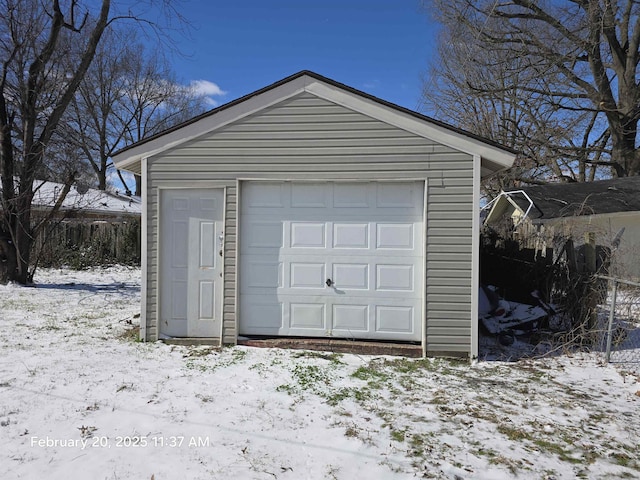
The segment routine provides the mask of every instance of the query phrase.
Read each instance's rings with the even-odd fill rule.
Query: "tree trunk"
[[[16,261],[16,252],[13,243],[8,235],[3,232],[0,232],[0,284],[6,284],[14,279],[17,264]]]
[[[29,273],[29,264],[32,241],[31,233],[20,227],[22,226],[19,216],[15,216],[17,227],[15,231],[16,237],[15,243],[7,232],[0,232],[0,284],[6,284],[12,281],[25,285],[30,282]]]
[[[621,128],[616,129],[612,129],[612,163],[618,165],[623,168],[617,170],[622,170],[623,175],[628,176],[640,175],[640,157],[639,152],[636,148],[637,125],[637,121],[631,120],[624,122]],[[621,173],[618,171],[618,177]]]
[[[106,190],[106,171],[101,171],[97,174],[98,180],[98,189],[102,191]]]

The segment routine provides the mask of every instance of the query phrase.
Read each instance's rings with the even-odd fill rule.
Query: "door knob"
[[[330,287],[332,286],[333,282],[329,277],[325,282],[327,286]]]

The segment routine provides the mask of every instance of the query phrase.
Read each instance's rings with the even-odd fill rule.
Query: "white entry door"
[[[240,293],[239,332],[246,335],[280,335],[420,341],[422,336],[424,293],[423,240],[424,182],[246,182],[242,185],[240,221]]]
[[[174,337],[219,337],[221,331],[222,309],[222,269],[223,215],[224,193],[223,189],[168,189],[160,192],[160,335]]]

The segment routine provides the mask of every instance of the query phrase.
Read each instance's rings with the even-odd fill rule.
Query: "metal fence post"
[[[616,304],[617,290],[617,279],[613,279],[613,286],[611,308],[610,307],[609,317],[607,334],[606,351],[606,356],[605,358],[607,365],[610,361],[611,348],[612,338],[612,329],[613,323]]]

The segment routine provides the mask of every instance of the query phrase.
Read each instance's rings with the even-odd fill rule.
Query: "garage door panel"
[[[360,332],[368,332],[370,323],[369,314],[369,305],[339,305],[333,304],[333,317],[332,329],[333,331]]]
[[[414,320],[415,308],[410,306],[401,306],[377,305],[375,312],[375,320],[376,332],[391,333],[402,333],[409,334],[414,332]]]
[[[291,248],[326,248],[326,223],[306,222],[290,222],[290,244]]]
[[[283,182],[281,191],[269,184],[269,205],[283,205],[271,208],[250,206],[259,204],[260,182],[245,182],[242,192],[250,192],[250,201],[241,200],[240,230],[242,234],[240,252],[240,333],[245,334],[263,334],[404,340],[421,341],[423,292],[423,182],[385,184],[361,182]],[[326,279],[331,279],[332,285],[326,286]]]
[[[242,323],[240,333],[247,333],[252,332],[256,334],[278,334],[284,326],[283,321],[283,304],[278,302],[273,296],[268,296],[252,295],[252,303],[243,304],[241,309]]]
[[[284,190],[284,184],[280,183],[261,182],[252,184],[243,191],[243,204],[256,211],[260,211],[277,209],[285,207]]]
[[[378,223],[376,226],[376,249],[386,249],[384,250],[394,249],[413,250],[415,247],[415,231],[413,223]]]
[[[370,227],[370,223],[351,223],[333,222],[333,242],[332,247],[338,249],[369,249]]]
[[[291,208],[319,208],[326,209],[329,205],[330,198],[325,185],[323,184],[293,184],[291,187]]]
[[[251,249],[256,248],[281,248],[284,244],[284,235],[282,222],[276,221],[265,221],[253,220],[244,225],[243,232],[243,238],[247,247]]]
[[[292,303],[289,304],[289,326],[293,329],[309,329],[322,331],[326,331],[326,308],[325,304],[319,303]]]
[[[333,206],[340,209],[360,209],[369,208],[371,204],[371,190],[368,184],[364,183],[360,184],[356,184],[350,183],[346,184],[336,183],[333,187]]]
[[[324,288],[326,276],[325,265],[324,263],[294,262],[290,263],[290,287],[293,289],[304,288],[302,289],[317,288]]]
[[[405,183],[387,182],[380,182],[376,184],[376,206],[380,208],[403,208],[414,209],[417,203],[415,188],[411,185]]]
[[[383,291],[397,291],[414,292],[415,274],[414,265],[410,265],[376,264],[376,290]]]
[[[245,259],[242,278],[243,283],[249,288],[264,288],[275,289],[283,286],[283,263],[278,261],[269,261],[261,260],[262,256],[257,258]]]
[[[369,277],[369,264],[339,263],[333,263],[332,274],[331,278],[335,283],[335,288],[344,289],[351,289],[368,290],[370,282]]]

